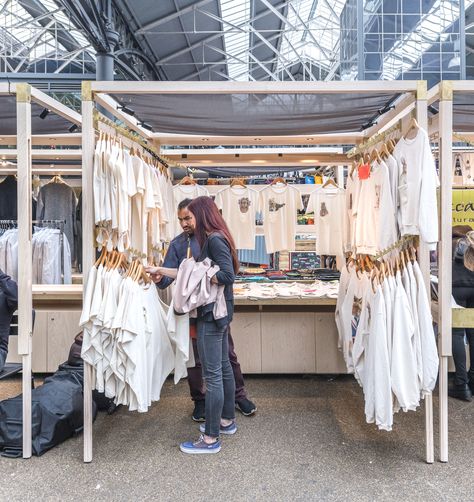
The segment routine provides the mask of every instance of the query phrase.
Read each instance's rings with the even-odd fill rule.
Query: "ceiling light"
[[[152,131],[153,129],[151,125],[145,122],[141,121],[137,123],[139,124],[138,125],[147,130]]]
[[[259,164],[263,164],[267,162],[266,160],[260,159],[257,159],[249,161],[252,163]]]
[[[50,112],[50,110],[46,108],[44,108],[40,114],[39,117],[44,120]]]
[[[459,67],[461,62],[459,54],[455,54],[453,58],[449,61],[448,65],[448,69],[454,68],[455,67]]]
[[[314,138],[306,138],[306,141],[310,141]]]
[[[201,160],[200,162],[204,164],[209,164],[214,162],[211,160]]]
[[[209,138],[202,138],[202,141],[209,141]]]
[[[117,109],[122,111],[127,114],[133,116],[135,115],[135,111],[132,109],[124,105],[122,106],[118,106]]]
[[[68,129],[68,130],[70,133],[74,133],[78,128],[78,125],[76,124],[72,124]]]
[[[262,138],[254,138],[254,141],[262,141]]]
[[[307,163],[309,164],[316,163],[319,161],[316,159],[304,159],[299,161],[302,163]]]

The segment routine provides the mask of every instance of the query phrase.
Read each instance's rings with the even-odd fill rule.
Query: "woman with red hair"
[[[235,381],[228,353],[228,328],[233,316],[233,285],[239,265],[234,241],[224,220],[213,200],[209,197],[201,196],[193,200],[187,208],[194,219],[191,223],[201,251],[198,261],[208,258],[220,268],[211,281],[224,286],[224,293],[227,309],[227,316],[216,320],[213,315],[214,303],[199,307],[197,313],[197,342],[206,388],[205,412],[206,422],[199,427],[202,433],[198,441],[181,443],[180,450],[186,453],[217,453],[221,448],[220,434],[230,435],[235,433],[237,429],[235,421]]]

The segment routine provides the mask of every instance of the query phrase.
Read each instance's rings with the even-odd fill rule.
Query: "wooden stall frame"
[[[77,125],[83,124],[81,115],[37,89],[25,83],[12,84],[8,83],[0,83],[0,96],[16,96],[17,132],[16,144],[18,187],[18,233],[21,244],[18,248],[18,353],[22,356],[23,434],[23,458],[30,458],[32,454],[32,407],[31,398],[32,324],[32,260],[31,223],[32,145],[31,122],[31,103],[35,102]]]
[[[93,115],[95,103],[102,106],[149,142],[161,143],[159,134],[154,134],[140,127],[138,120],[123,113],[109,94],[292,94],[342,94],[346,93],[361,94],[384,92],[404,95],[391,111],[381,117],[377,124],[361,135],[355,132],[360,142],[384,128],[401,114],[409,114],[414,108],[418,123],[427,130],[428,125],[427,110],[427,89],[425,81],[360,81],[356,83],[343,81],[319,82],[168,82],[144,81],[140,82],[84,81],[82,87],[83,151],[83,236],[83,258],[84,292],[86,287],[87,277],[94,260],[94,221],[92,211],[92,182],[95,141],[93,122]],[[84,462],[91,462],[93,457],[92,445],[92,367],[85,363],[84,402]],[[425,397],[426,443],[426,463],[434,463],[433,424],[433,407],[432,394]],[[429,257],[426,249],[421,249],[421,261],[420,266],[427,283],[429,276]],[[349,134],[340,134],[340,142],[343,143]],[[308,135],[314,142],[318,142],[317,136]],[[332,138],[334,142],[338,141],[338,134],[333,134]]]
[[[432,123],[432,133],[438,135],[440,166],[440,240],[438,264],[439,274],[439,292],[438,313],[440,368],[439,388],[440,410],[440,455],[442,463],[448,461],[448,365],[449,358],[452,354],[452,327],[474,327],[474,309],[453,309],[451,301],[452,291],[452,203],[453,175],[452,171],[453,135],[459,131],[455,131],[453,102],[457,93],[474,95],[474,81],[442,81],[428,91],[428,104],[439,103],[439,111]]]

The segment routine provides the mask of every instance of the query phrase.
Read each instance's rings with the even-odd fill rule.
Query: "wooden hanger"
[[[241,186],[245,188],[246,186],[244,180],[241,178],[233,178],[231,181],[230,185],[231,187],[236,186]]]
[[[418,131],[420,128],[418,123],[415,117],[412,117],[410,121],[408,129],[405,135],[405,139],[407,139],[410,132],[414,131]]]
[[[287,181],[282,177],[277,177],[272,180],[271,185],[274,185],[278,183],[287,184]]]
[[[326,188],[327,186],[332,185],[336,188],[340,188],[339,187],[332,178],[328,178],[328,179],[322,186],[322,188]]]
[[[191,177],[189,176],[185,176],[179,183],[179,185],[196,185],[196,181]]]
[[[96,267],[98,267],[101,263],[103,259],[105,254],[106,254],[106,248],[105,245],[102,249],[101,253],[99,257],[96,261],[94,265]]]
[[[385,142],[382,144],[381,151],[381,155],[382,159],[386,160],[390,155],[390,153],[388,149],[387,145]]]

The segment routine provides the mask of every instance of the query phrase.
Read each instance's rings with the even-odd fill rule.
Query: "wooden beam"
[[[161,145],[166,146],[182,145],[183,146],[235,146],[240,145],[244,146],[249,145],[269,146],[282,145],[286,146],[293,145],[354,145],[359,141],[365,138],[365,134],[356,132],[356,133],[327,134],[315,135],[266,136],[224,136],[175,134],[159,133],[153,133],[153,139]]]
[[[453,97],[451,82],[443,81],[440,86],[439,121],[440,175],[441,188],[440,197],[440,241],[438,257],[439,281],[439,296],[438,343],[440,356],[439,393],[440,408],[439,412],[440,420],[440,459],[443,463],[448,461],[448,358],[452,353],[452,310],[451,306],[452,284],[452,188],[453,181],[452,162]]]
[[[434,86],[428,90],[427,99],[428,105],[430,105],[439,100],[440,87],[439,83]]]
[[[52,98],[43,92],[33,87],[31,89],[31,97],[34,102],[50,110],[56,114],[62,117],[71,122],[80,126],[82,123],[82,117],[79,113],[56,100]]]
[[[60,149],[51,150],[43,149],[30,149],[31,158],[37,160],[80,160],[82,157],[82,150],[78,149],[68,149],[70,150]],[[9,160],[18,158],[20,148],[16,149],[0,149],[0,160]]]
[[[456,308],[452,310],[452,328],[474,328],[474,308]]]
[[[386,129],[391,127],[399,120],[401,115],[404,115],[411,112],[415,105],[415,96],[413,93],[405,96],[395,105],[395,108],[384,114],[375,125],[365,131],[365,136],[370,137],[377,133],[382,132]]]
[[[31,88],[29,84],[17,84],[17,98],[16,113],[17,117],[18,155],[18,247],[18,352],[22,357],[23,368],[22,373],[23,427],[23,458],[30,458],[32,454],[32,425],[31,390],[31,360],[33,323],[32,312],[32,231],[31,226],[32,216],[31,140]]]
[[[83,120],[82,132],[83,172],[82,206],[83,224],[83,273],[84,293],[86,289],[89,272],[94,263],[95,257],[93,190],[93,164],[95,144],[95,136],[93,118],[94,108],[94,104],[91,93],[89,91],[89,83],[83,84],[82,116]],[[93,453],[92,434],[92,367],[84,361],[84,442],[83,446],[84,462],[91,462]]]
[[[82,135],[78,133],[46,135],[32,135],[32,140],[31,144],[34,146],[80,146],[82,142]],[[6,135],[1,137],[0,138],[0,149],[4,146],[15,146],[17,143],[17,135]]]
[[[96,93],[139,94],[314,94],[326,93],[331,94],[349,94],[380,93],[395,94],[409,92],[415,92],[417,87],[417,81],[358,81],[356,86],[353,82],[345,81],[336,81],[324,82],[320,81],[304,82],[300,81],[290,82],[279,82],[275,81],[263,82],[237,82],[227,81],[197,82],[175,81],[145,81],[135,82],[113,81],[91,81],[91,92]]]
[[[95,101],[109,112],[115,117],[124,123],[132,130],[136,132],[146,139],[152,139],[152,132],[147,130],[140,126],[138,120],[132,116],[127,114],[122,111],[118,109],[119,103],[111,97],[104,94],[95,94]]]

